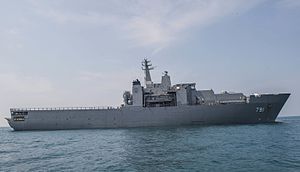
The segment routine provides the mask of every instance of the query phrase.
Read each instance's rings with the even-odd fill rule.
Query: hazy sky
[[[197,82],[197,89],[214,89],[216,93],[225,90],[246,93],[268,93],[291,92],[292,94],[280,116],[300,114],[299,104],[300,96],[300,0],[180,0],[150,0],[141,1],[133,0],[21,0],[0,0],[0,126],[7,126],[4,117],[10,117],[9,108],[14,107],[99,106],[111,105],[116,106],[121,104],[123,91],[131,89],[131,81],[137,78],[143,81],[143,74],[141,70],[141,62],[143,58],[148,57],[156,67],[152,74],[153,80],[158,82],[163,71],[168,70],[173,83],[182,82]]]

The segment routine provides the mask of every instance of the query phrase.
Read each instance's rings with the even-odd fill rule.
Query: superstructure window
[[[15,111],[10,113],[13,115],[28,115],[28,112],[26,111]]]
[[[21,117],[14,117],[13,120],[16,121],[25,121],[25,120],[24,116],[19,116]]]

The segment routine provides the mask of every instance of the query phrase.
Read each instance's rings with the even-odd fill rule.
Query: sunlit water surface
[[[169,127],[151,128],[116,129],[72,130],[56,131],[14,132],[9,128],[0,128],[0,171],[273,171],[300,171],[300,117],[285,117],[277,119],[282,123],[270,124],[247,125],[201,126]]]

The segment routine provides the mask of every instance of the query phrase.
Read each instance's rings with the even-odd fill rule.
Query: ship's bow
[[[288,99],[290,95],[290,93],[285,93],[283,94],[279,94],[275,96],[277,97],[274,97],[274,99],[270,105],[269,105],[271,109],[271,116],[270,120],[274,122],[282,109],[284,105]]]

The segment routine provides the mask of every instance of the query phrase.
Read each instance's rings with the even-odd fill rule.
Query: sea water
[[[157,127],[122,129],[67,130],[55,131],[31,131],[15,132],[8,128],[0,128],[0,171],[119,171],[232,171],[285,171],[300,171],[300,117],[281,117],[276,124],[235,125],[197,126],[167,127]]]

